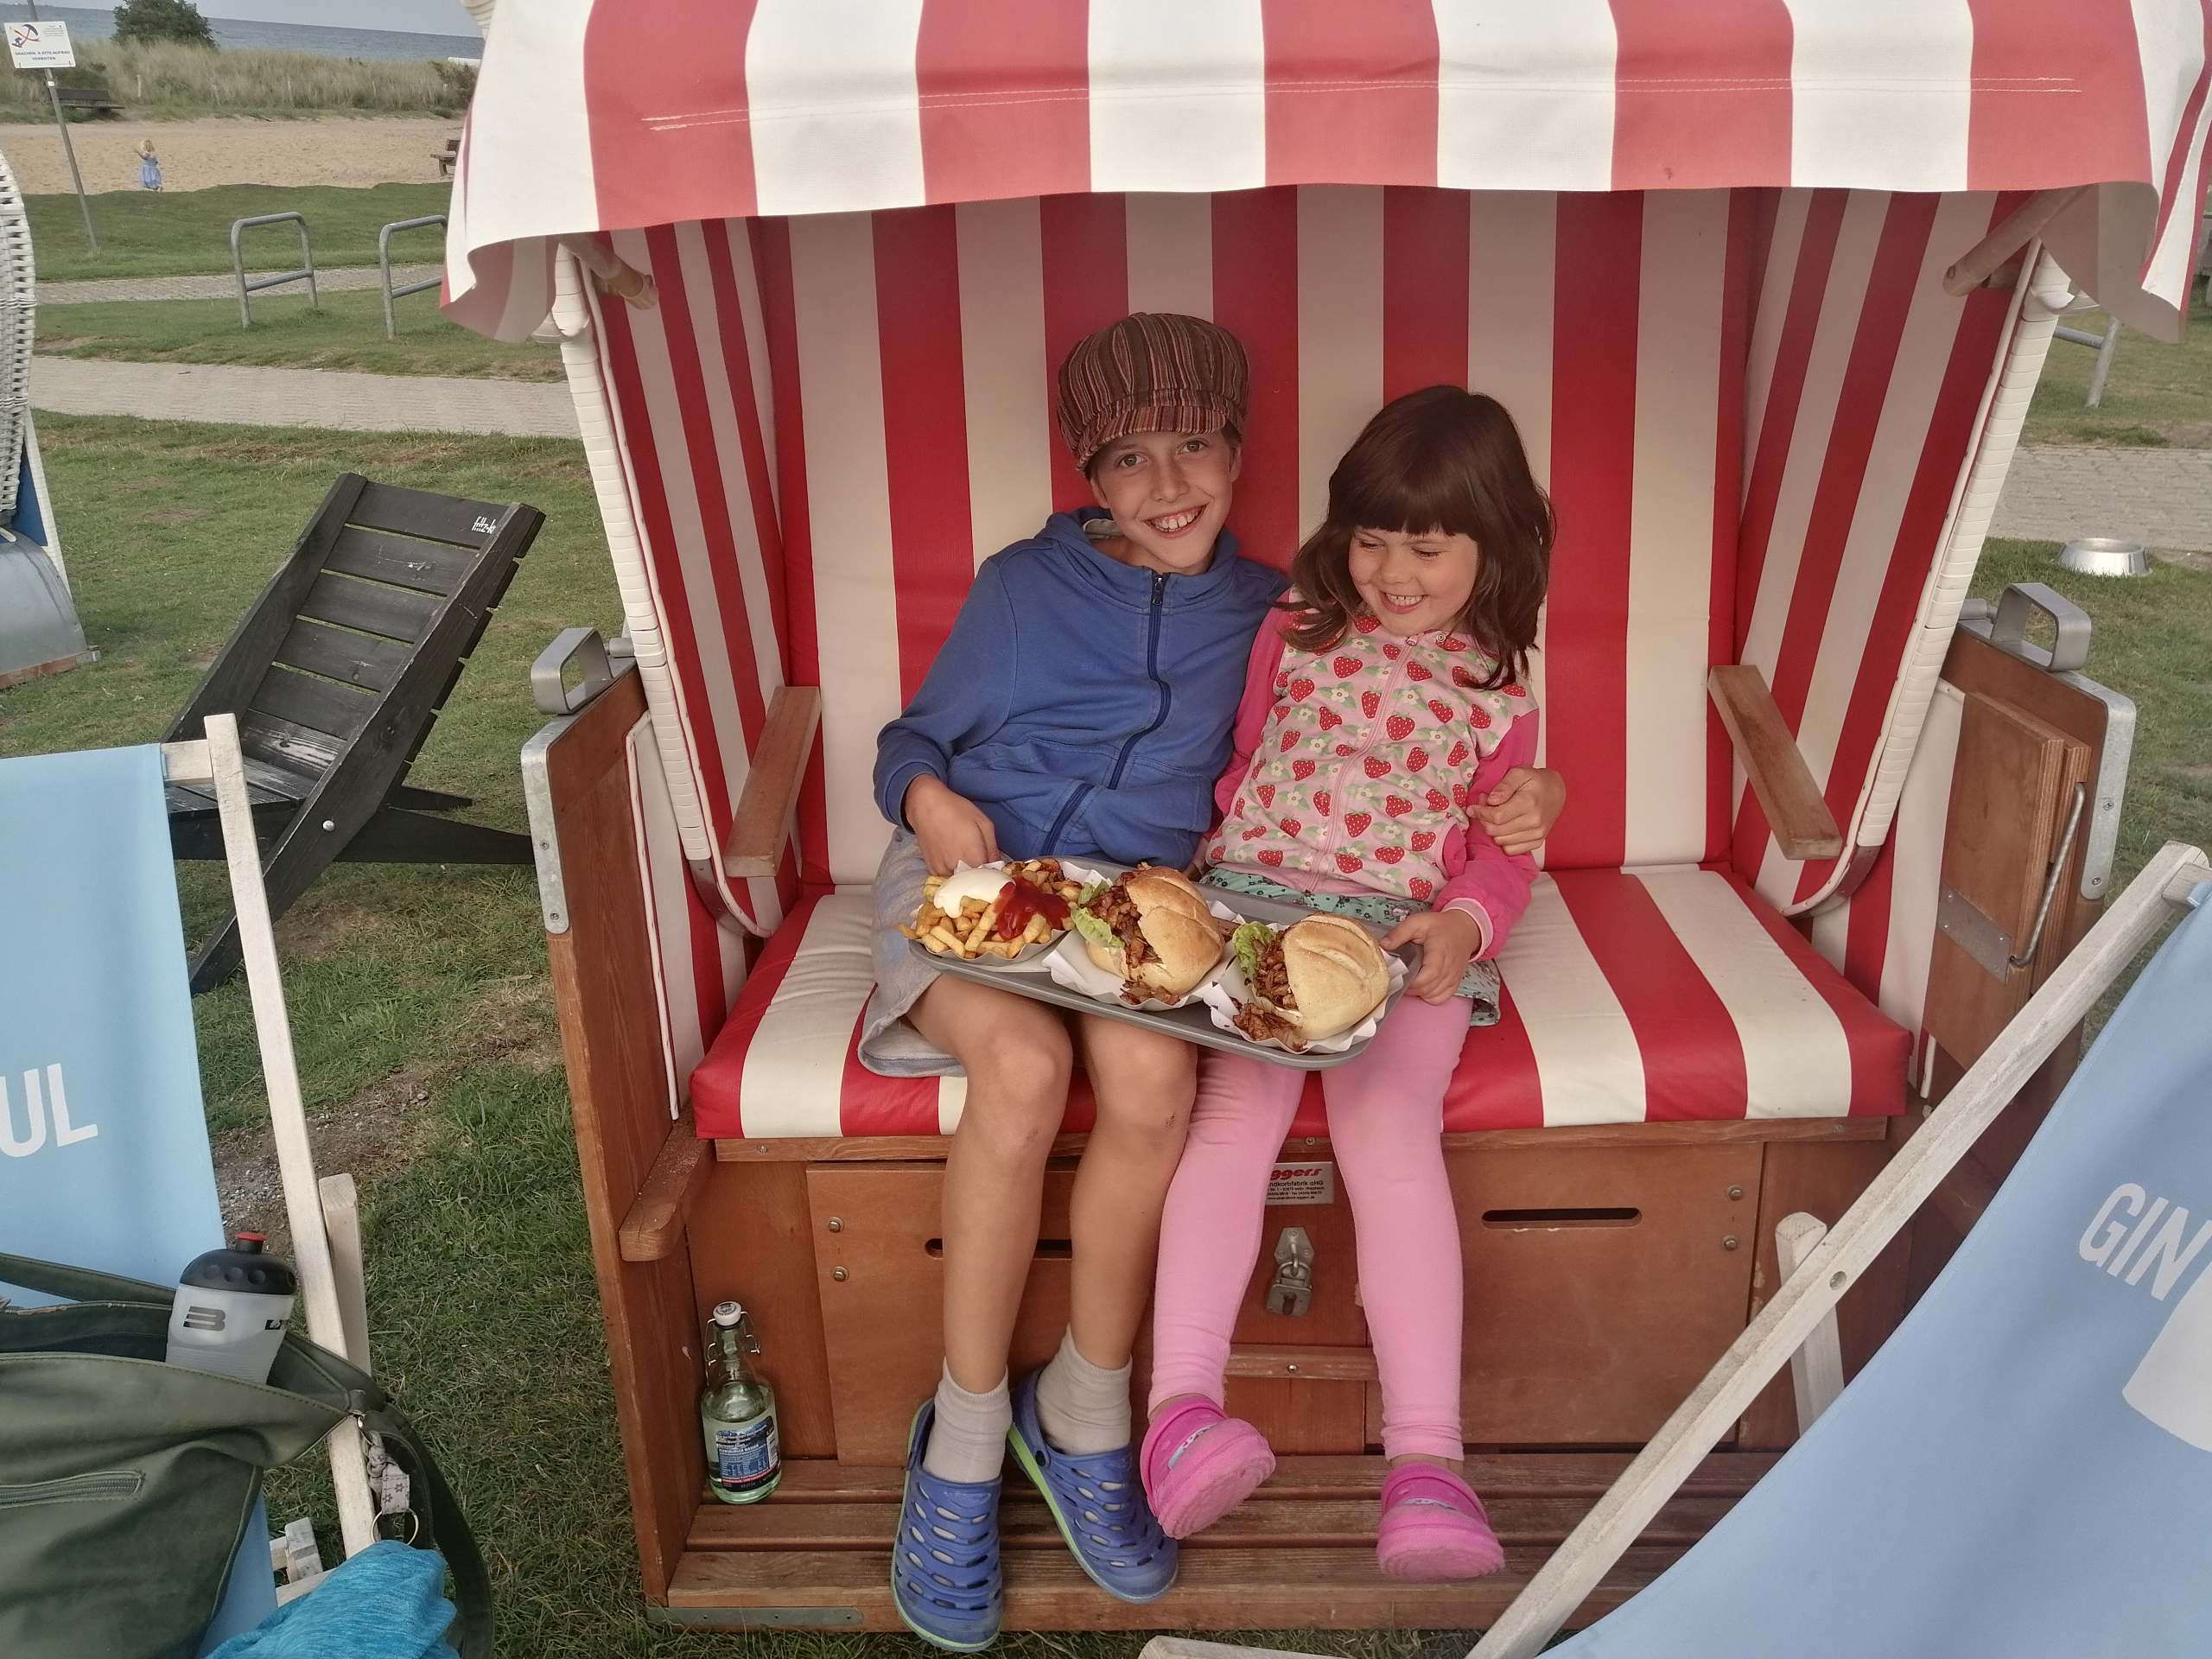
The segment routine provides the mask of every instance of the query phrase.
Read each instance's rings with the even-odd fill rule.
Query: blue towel
[[[207,1659],[437,1659],[452,1652],[443,1638],[455,1611],[442,1595],[446,1567],[440,1554],[388,1540],[378,1542],[334,1569],[310,1592],[282,1606],[259,1627],[233,1637],[207,1656]]]

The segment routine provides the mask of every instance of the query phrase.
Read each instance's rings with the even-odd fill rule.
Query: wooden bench
[[[55,92],[64,114],[80,111],[96,116],[105,116],[121,112],[122,106],[110,99],[107,94],[93,87],[57,86]]]
[[[457,136],[448,139],[444,149],[435,153],[442,176],[450,175],[457,164],[461,141]]]
[[[238,713],[272,915],[280,917],[333,860],[524,864],[531,861],[529,837],[442,816],[470,804],[469,798],[406,785],[405,774],[543,519],[536,509],[517,503],[499,505],[374,483],[353,474],[342,475],[167,734],[171,742],[197,738],[209,713]],[[221,858],[223,844],[212,793],[175,785],[168,791],[172,842],[179,858]],[[238,947],[234,918],[227,918],[194,961],[194,991],[210,989],[236,968]]]

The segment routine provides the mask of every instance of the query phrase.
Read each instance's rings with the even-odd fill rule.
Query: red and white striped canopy
[[[1838,187],[1893,192],[2005,192],[2088,186],[2044,232],[2060,264],[2131,327],[2177,337],[2204,181],[2212,0],[552,0],[499,7],[460,160],[449,219],[446,307],[459,321],[503,339],[526,334],[549,310],[556,238],[680,223],[1090,192],[1224,192],[1281,184],[1434,185],[1476,190],[1600,191],[1750,186]]]

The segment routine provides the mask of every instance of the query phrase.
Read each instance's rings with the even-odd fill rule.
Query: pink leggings
[[[1355,1217],[1359,1291],[1376,1353],[1384,1405],[1383,1444],[1388,1456],[1463,1457],[1459,1405],[1462,1272],[1457,1221],[1440,1147],[1442,1096],[1468,1033],[1469,1003],[1455,996],[1440,1006],[1403,996],[1362,1056],[1323,1073],[1330,1136]],[[1285,1141],[1307,1073],[1211,1051],[1203,1055],[1186,1148],[1166,1200],[1154,1303],[1154,1345],[1150,1410],[1177,1395],[1198,1395],[1221,1404],[1232,1330],[1262,1241],[1267,1177]]]

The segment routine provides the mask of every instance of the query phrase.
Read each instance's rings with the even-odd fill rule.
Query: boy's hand
[[[1474,815],[1503,851],[1516,855],[1530,852],[1541,843],[1564,809],[1567,791],[1563,777],[1554,770],[1517,767],[1510,768],[1497,787],[1474,806]]]
[[[918,775],[908,789],[902,804],[906,822],[915,835],[927,868],[933,875],[950,875],[960,861],[976,867],[998,859],[994,823],[985,812],[931,774]]]
[[[1407,984],[1408,991],[1431,1003],[1441,1003],[1454,995],[1467,965],[1485,943],[1483,925],[1473,915],[1459,909],[1414,912],[1398,925],[1382,941],[1387,950],[1409,943],[1418,944],[1422,950],[1419,967]]]

